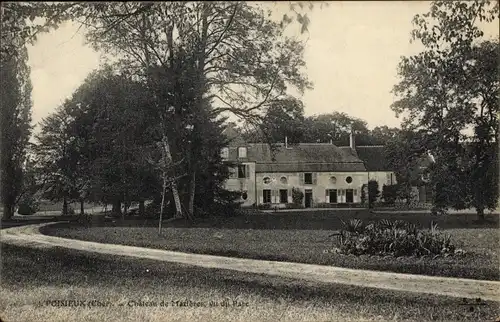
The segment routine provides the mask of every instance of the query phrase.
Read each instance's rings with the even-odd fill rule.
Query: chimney
[[[354,130],[351,124],[350,140],[350,148],[355,150],[356,144],[355,146],[355,141]]]

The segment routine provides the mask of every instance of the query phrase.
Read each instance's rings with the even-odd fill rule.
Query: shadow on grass
[[[266,213],[246,214],[232,217],[226,216],[215,216],[207,218],[199,218],[192,222],[185,220],[177,220],[163,223],[163,227],[182,228],[214,228],[237,229],[261,229],[270,230],[274,229],[295,230],[338,230],[342,228],[342,221],[347,221],[356,218],[365,221],[377,221],[385,219],[407,221],[424,228],[429,228],[432,222],[437,223],[440,229],[472,228],[499,228],[499,214],[487,214],[484,221],[476,221],[476,214],[454,214],[439,216],[426,213],[406,213],[402,214],[372,213],[367,210],[363,209],[354,211],[330,210],[310,212]],[[158,227],[158,220],[133,217],[127,217],[123,220],[119,218],[106,220],[101,216],[88,223],[87,226],[100,227]],[[65,227],[80,225],[75,222]]]
[[[128,288],[146,293],[155,293],[171,286],[226,291],[235,290],[244,296],[251,294],[259,295],[271,301],[328,305],[348,311],[355,307],[362,306],[370,315],[391,317],[396,314],[400,320],[406,319],[431,320],[490,320],[499,314],[498,303],[491,302],[473,312],[461,305],[460,299],[402,292],[396,292],[333,284],[310,283],[289,279],[215,269],[208,269],[155,261],[87,253],[56,248],[37,250],[2,244],[3,269],[2,276],[2,285],[8,288],[21,290],[28,286],[50,286],[54,287],[81,286],[95,286],[105,288],[120,286],[124,292]]]

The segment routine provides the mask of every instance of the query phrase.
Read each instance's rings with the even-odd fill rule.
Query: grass
[[[210,220],[201,220],[193,224],[182,222],[173,222],[167,223],[160,236],[157,231],[157,223],[137,220],[118,221],[96,224],[89,228],[72,224],[62,224],[46,227],[42,231],[47,234],[70,238],[107,243],[129,245],[195,253],[281,261],[286,261],[405,273],[493,280],[499,280],[498,227],[498,215],[488,215],[486,223],[476,223],[474,215],[460,214],[438,217],[423,213],[398,215],[386,214],[372,214],[368,212],[324,211],[321,212],[247,215],[230,218],[217,218]],[[403,219],[428,227],[432,220],[451,235],[455,245],[467,251],[467,255],[461,257],[431,258],[360,256],[349,256],[331,253],[337,242],[331,235],[341,227],[341,219],[345,220],[353,217],[367,220],[390,219]]]
[[[438,296],[420,295],[339,285],[300,282],[282,278],[220,270],[212,270],[161,262],[95,254],[57,248],[41,249],[29,249],[2,244],[2,259],[3,263],[0,306],[0,316],[5,322],[28,321],[203,321],[340,321],[439,320],[492,320],[500,315],[498,303],[489,301],[483,306],[463,306],[460,299]],[[190,307],[171,306],[172,301],[190,300],[207,304],[211,301],[222,302],[227,299],[231,305],[235,299],[246,306]],[[108,307],[56,307],[49,304],[55,300],[70,300],[107,303]],[[129,306],[132,302],[156,304],[156,306]],[[159,306],[162,300],[170,304],[167,308]]]

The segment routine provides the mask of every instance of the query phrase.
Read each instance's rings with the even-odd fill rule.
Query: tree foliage
[[[495,207],[498,197],[498,176],[490,176],[498,171],[491,152],[498,144],[498,101],[499,81],[498,74],[499,45],[497,40],[485,40],[478,24],[491,22],[498,17],[498,2],[480,1],[460,2],[438,1],[432,3],[430,11],[423,15],[417,15],[414,20],[415,28],[412,34],[413,39],[421,41],[425,47],[424,51],[416,55],[402,58],[399,68],[400,82],[394,88],[394,93],[400,98],[391,106],[397,114],[405,113],[404,126],[410,129],[422,131],[423,137],[422,143],[435,155],[436,162],[432,167],[431,178],[437,207],[442,209],[448,207],[461,208],[475,206],[480,217],[486,207]],[[488,191],[487,198],[473,191]]]
[[[31,93],[30,70],[27,63],[28,57],[26,48],[22,42],[22,37],[15,33],[15,28],[22,29],[26,25],[15,11],[2,11],[0,74],[0,172],[1,186],[0,197],[4,207],[3,218],[8,219],[13,216],[14,208],[21,193],[23,176],[23,167],[26,160],[26,150],[31,130]],[[11,34],[7,30],[13,31]]]

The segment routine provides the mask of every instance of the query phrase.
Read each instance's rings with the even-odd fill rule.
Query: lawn
[[[498,215],[488,215],[486,223],[477,223],[473,214],[456,214],[443,217],[436,217],[429,214],[421,213],[399,215],[389,214],[375,214],[360,210],[356,211],[328,211],[301,213],[263,214],[246,215],[232,218],[219,218],[208,220],[200,220],[196,223],[176,222],[166,223],[161,235],[157,232],[157,223],[140,220],[132,220],[98,223],[86,228],[75,224],[60,224],[42,229],[43,233],[62,237],[107,243],[129,245],[195,253],[318,264],[352,268],[389,271],[405,273],[460,277],[476,279],[499,280],[498,227]],[[330,236],[341,227],[341,220],[347,220],[354,217],[366,220],[393,219],[407,220],[426,227],[434,220],[446,233],[451,234],[454,244],[467,252],[463,257],[432,258],[357,256],[335,254],[331,252],[338,240]]]
[[[367,321],[412,320],[492,320],[500,315],[498,302],[486,302],[484,306],[465,306],[460,299],[439,296],[419,295],[340,285],[310,283],[282,278],[220,270],[212,270],[161,262],[95,254],[57,248],[41,249],[29,249],[2,244],[2,258],[3,262],[0,305],[0,318],[5,322],[32,321],[222,321]],[[56,300],[72,301],[85,307],[56,307]],[[201,307],[183,306],[188,303],[197,303]],[[220,305],[210,307],[211,300]],[[160,306],[162,301],[169,306]]]

